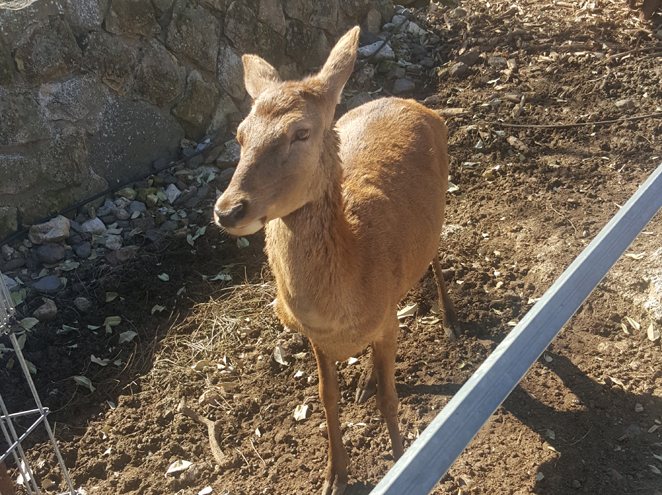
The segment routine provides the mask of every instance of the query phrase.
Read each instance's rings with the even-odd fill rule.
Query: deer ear
[[[262,93],[267,86],[281,81],[280,77],[276,69],[263,59],[256,55],[243,55],[242,59],[244,71],[244,81],[246,89],[251,98],[254,100]]]
[[[317,77],[325,86],[330,100],[331,98],[334,104],[338,104],[344,86],[351,75],[356,61],[360,30],[360,26],[356,26],[341,37],[332,50],[327,60],[317,76]]]

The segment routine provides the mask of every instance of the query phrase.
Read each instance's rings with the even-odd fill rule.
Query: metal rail
[[[556,336],[562,327],[580,306],[630,244],[662,206],[662,165],[661,163],[636,192],[574,261],[477,370],[372,491],[371,495],[426,495],[444,475],[484,424],[510,393]]]
[[[15,333],[16,321],[14,317],[15,309],[11,296],[0,272],[0,336],[8,335],[13,349],[31,393],[36,408],[20,412],[10,413],[0,393],[0,432],[8,446],[4,453],[0,452],[0,464],[11,456],[23,478],[23,488],[28,495],[40,495],[41,491],[22,444],[27,438],[38,426],[43,425],[48,436],[61,471],[64,483],[69,490],[63,494],[74,495],[78,493],[75,489],[59,449],[53,432],[47,418],[50,409],[43,407]],[[31,425],[20,434],[17,431],[14,422],[17,418],[34,414],[38,417]]]

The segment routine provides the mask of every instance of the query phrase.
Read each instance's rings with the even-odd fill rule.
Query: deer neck
[[[344,210],[342,187],[342,169],[338,152],[339,144],[338,135],[334,129],[329,129],[324,137],[322,153],[320,159],[320,169],[324,175],[319,197],[283,218],[272,221],[267,226],[266,246],[269,259],[279,287],[279,292],[285,291],[293,297],[300,298],[306,295],[313,298],[319,292],[333,290],[333,285],[341,282],[346,272],[352,269],[349,265],[354,241]]]

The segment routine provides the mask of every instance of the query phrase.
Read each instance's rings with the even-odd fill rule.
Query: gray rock
[[[120,221],[124,221],[129,219],[131,215],[126,209],[122,208],[121,209],[117,209],[115,213],[116,218]]]
[[[216,65],[221,30],[219,22],[216,18],[203,8],[186,2],[177,2],[173,12],[173,18],[168,27],[166,39],[166,46],[176,54],[192,60],[201,68],[214,73]]]
[[[633,100],[629,98],[624,98],[626,99],[622,99],[615,102],[615,106],[620,109],[625,110],[633,109],[635,106],[635,104]]]
[[[363,46],[358,49],[358,53],[361,58],[365,58],[372,57],[372,59],[376,61],[387,60],[395,60],[395,54],[388,41],[385,45],[383,41],[377,41],[377,42],[364,46]]]
[[[100,235],[105,233],[107,229],[104,223],[97,217],[95,217],[83,223],[81,227],[82,232],[94,235]]]
[[[52,219],[47,222],[30,227],[28,237],[32,243],[37,244],[48,243],[55,243],[60,242],[68,238],[70,234],[70,223],[69,219],[59,214],[58,216]]]
[[[365,103],[369,102],[373,99],[370,94],[362,92],[355,95],[348,99],[345,103],[348,110],[355,108]]]
[[[183,130],[175,118],[146,102],[115,98],[105,107],[99,131],[87,140],[89,152],[88,161],[96,173],[112,183],[134,176],[145,171],[156,157],[173,157],[177,152],[178,144],[183,136]]]
[[[305,24],[332,32],[337,29],[338,9],[339,6],[337,1],[317,1],[317,2],[306,0],[283,0],[284,10],[288,17],[298,20]]]
[[[143,213],[147,211],[147,207],[144,202],[138,201],[131,201],[131,202],[128,207],[128,212],[132,215],[135,213]]]
[[[84,68],[99,75],[100,80],[107,86],[119,94],[127,94],[133,86],[135,68],[140,58],[140,54],[136,46],[121,37],[112,35],[102,30],[98,30],[89,34],[86,39],[86,48],[83,61]]]
[[[104,244],[107,249],[114,251],[119,250],[122,246],[123,240],[121,235],[111,234],[107,234],[104,240]]]
[[[224,143],[224,150],[219,156],[216,162],[217,165],[222,168],[235,166],[239,162],[240,158],[241,146],[235,138]]]
[[[5,260],[10,260],[16,252],[16,250],[7,244],[3,244],[0,248],[0,253]]]
[[[393,94],[398,95],[411,92],[415,89],[415,82],[409,79],[405,78],[399,78],[394,82],[393,89]]]
[[[16,207],[4,206],[0,206],[0,239],[14,232],[18,229],[18,211]]]
[[[65,121],[83,126],[91,133],[98,129],[102,115],[107,99],[106,90],[96,78],[75,76],[63,81],[47,83],[40,86],[38,96],[40,105],[46,117],[52,121]]]
[[[54,264],[62,260],[66,256],[66,251],[63,245],[59,244],[46,243],[37,247],[36,253],[39,260],[43,263],[50,264]]]
[[[52,299],[43,298],[43,304],[36,309],[33,313],[33,316],[42,322],[49,321],[53,320],[57,315],[58,309],[56,304]]]
[[[77,256],[83,259],[87,259],[91,254],[92,250],[90,242],[85,241],[79,244],[72,246],[74,251]]]
[[[222,188],[226,188],[229,184],[232,178],[235,171],[235,167],[229,167],[222,170],[222,171],[218,178],[219,183]]]
[[[219,50],[217,66],[217,77],[222,88],[232,97],[242,101],[246,94],[243,78],[243,67],[240,55],[228,44],[222,44]]]
[[[508,63],[506,58],[501,56],[490,56],[487,61],[488,65],[495,68],[499,69],[503,69],[507,67]]]
[[[114,214],[116,210],[117,209],[115,204],[112,200],[108,199],[106,199],[103,205],[99,207],[96,211],[96,213],[99,217],[103,217],[109,215]]]
[[[473,48],[466,51],[458,56],[458,62],[462,62],[468,66],[471,66],[478,62],[480,58],[480,50],[477,48]]]
[[[166,188],[165,193],[167,199],[170,204],[174,204],[177,199],[182,193],[177,187],[175,184],[171,184]]]
[[[125,198],[130,201],[134,200],[136,197],[136,190],[131,187],[125,187],[116,192],[116,195],[120,197]]]
[[[14,53],[14,60],[18,70],[24,74],[27,79],[33,82],[41,82],[54,79],[67,73],[73,67],[80,63],[81,51],[69,26],[61,18],[53,16],[48,18],[48,20],[30,25],[22,37],[18,40]]]
[[[18,286],[18,283],[12,278],[4,274],[0,274],[0,278],[1,276],[3,281],[6,288],[10,291]]]
[[[177,229],[179,224],[175,221],[169,220],[167,220],[161,224],[160,229],[164,232],[171,232]]]
[[[171,111],[179,120],[189,136],[195,139],[199,139],[205,135],[209,126],[212,122],[220,95],[220,91],[215,83],[204,79],[198,71],[192,70],[187,79],[187,88],[184,96]]]
[[[92,304],[87,298],[83,297],[76,297],[74,300],[74,306],[80,311],[84,313],[86,313],[91,310],[92,306]]]
[[[283,0],[259,0],[257,19],[264,24],[267,25],[277,33],[282,36],[285,34],[286,26],[285,17],[283,11]],[[290,0],[289,2],[286,0],[285,4],[294,3]]]
[[[449,70],[449,76],[456,78],[461,79],[465,77],[469,74],[469,67],[463,62],[458,62],[453,64]]]
[[[141,0],[112,0],[111,7],[108,13],[105,23],[106,30],[114,34],[128,34],[148,37],[156,35],[160,32],[160,27],[156,19],[156,14],[151,3]]]
[[[26,259],[21,256],[17,257],[5,262],[0,265],[1,269],[6,272],[10,272],[18,269],[22,267],[26,264]]]
[[[59,277],[53,275],[49,275],[40,279],[33,283],[32,287],[39,292],[46,294],[52,294],[56,293],[63,288],[63,284]]]
[[[185,69],[178,64],[176,60],[165,47],[155,40],[151,40],[138,67],[135,78],[136,91],[155,105],[162,106],[175,100],[183,91],[185,84]]]
[[[365,26],[368,32],[375,34],[377,34],[380,32],[382,23],[382,17],[379,11],[375,8],[371,8],[368,12],[365,19]]]
[[[107,10],[109,0],[66,0],[67,7],[63,10],[65,18],[69,24],[77,32],[82,33],[86,33],[100,27],[104,19],[105,14]]]

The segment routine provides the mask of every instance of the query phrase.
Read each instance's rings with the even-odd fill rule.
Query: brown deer
[[[243,56],[245,86],[254,103],[249,114],[236,130],[242,156],[231,182],[214,207],[215,221],[231,235],[244,236],[266,228],[266,251],[277,285],[276,313],[284,325],[308,337],[317,359],[320,398],[325,409],[329,446],[322,494],[339,495],[345,491],[348,477],[348,457],[343,445],[338,411],[339,391],[335,362],[346,359],[370,346],[372,350],[372,367],[357,397],[364,400],[376,390],[377,404],[386,422],[396,460],[404,451],[397,418],[398,403],[394,371],[399,326],[396,314],[398,303],[425,272],[432,261],[448,334],[454,333],[455,313],[445,289],[437,255],[448,181],[447,129],[441,117],[414,101],[391,98],[378,99],[350,111],[334,125],[334,112],[342,91],[354,68],[360,30],[356,26],[339,40],[319,73],[299,81],[282,81],[274,67],[256,55]]]

